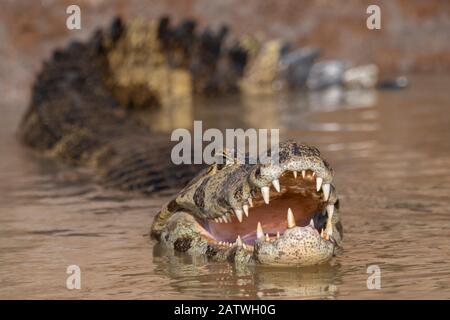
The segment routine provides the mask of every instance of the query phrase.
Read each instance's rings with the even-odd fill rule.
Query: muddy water
[[[251,268],[236,269],[228,264],[210,264],[166,251],[148,238],[149,226],[158,208],[169,196],[147,197],[103,189],[93,182],[89,172],[65,167],[35,155],[18,145],[13,135],[24,106],[23,99],[1,101],[0,143],[0,298],[73,298],[78,299],[101,298],[144,298],[148,299],[175,298],[273,298],[292,299],[315,298],[337,299],[360,298],[450,298],[450,153],[449,78],[414,78],[413,87],[406,91],[347,93],[331,90],[322,95],[234,98],[211,102],[198,101],[195,108],[184,110],[185,120],[204,119],[209,127],[245,127],[282,128],[282,136],[295,138],[318,146],[335,169],[335,181],[340,195],[345,234],[343,253],[331,264],[307,269]],[[81,268],[81,290],[66,290],[66,267],[74,263]],[[367,267],[375,264],[381,269],[381,290],[367,289]]]

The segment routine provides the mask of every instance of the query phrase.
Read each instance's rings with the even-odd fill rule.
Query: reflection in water
[[[265,96],[242,96],[242,110],[241,112],[247,128],[254,128],[275,129],[280,128],[281,119],[281,115],[279,111],[279,106],[283,104],[283,97],[271,95]]]
[[[136,112],[135,116],[138,118],[154,130],[160,132],[171,132],[175,128],[184,128],[191,130],[193,126],[192,109],[192,98],[190,95],[186,95],[183,99],[179,98],[175,98],[161,106],[158,110]]]
[[[334,111],[338,109],[365,108],[373,107],[376,103],[377,95],[377,91],[368,89],[366,90],[345,90],[340,87],[332,87],[322,91],[313,91],[308,93],[308,104],[310,107],[310,111],[319,112]]]
[[[312,123],[305,118],[306,114],[314,112],[331,112],[343,109],[369,108],[374,106],[376,102],[376,90],[344,90],[338,87],[333,87],[323,91],[311,92],[285,93],[277,95],[236,95],[218,99],[197,97],[194,102],[190,96],[176,97],[157,110],[139,112],[135,115],[157,131],[170,132],[175,128],[185,128],[193,130],[193,120],[202,120],[205,124],[204,128],[217,128],[221,129],[232,128],[248,128],[283,129],[296,128],[307,126],[312,130],[337,131],[346,130],[350,131],[369,130],[376,130],[376,127],[368,124],[342,124],[334,122],[330,123]],[[366,117],[376,117],[373,111],[368,111]]]
[[[313,267],[303,268],[293,268],[250,266],[236,266],[226,263],[210,263],[200,257],[194,258],[177,253],[172,250],[156,244],[153,249],[155,272],[175,280],[171,285],[175,291],[186,293],[192,292],[198,285],[205,287],[204,291],[197,293],[205,298],[237,298],[263,299],[276,297],[293,299],[306,298],[334,298],[337,292],[338,275],[339,267],[336,263]]]
[[[22,111],[16,103],[10,105],[3,101],[0,124],[0,298],[237,298],[290,298],[450,298],[449,252],[450,244],[448,240],[450,191],[450,151],[448,139],[450,135],[448,79],[439,78],[414,79],[411,89],[395,92],[326,92],[324,96],[302,93],[290,95],[251,97],[237,96],[216,100],[195,99],[192,103],[161,111],[160,130],[166,130],[178,125],[189,127],[193,120],[205,120],[203,128],[281,128],[281,138],[292,138],[317,146],[335,169],[335,182],[340,193],[340,202],[345,234],[342,253],[329,265],[304,269],[287,269],[262,267],[237,269],[228,263],[207,263],[201,258],[195,259],[163,250],[148,238],[151,220],[168,196],[147,197],[105,189],[94,183],[88,169],[75,170],[31,154],[18,144],[14,135]],[[82,271],[82,290],[70,291],[65,288],[66,269],[69,264],[78,264]],[[373,263],[381,267],[381,290],[367,290],[367,267]]]

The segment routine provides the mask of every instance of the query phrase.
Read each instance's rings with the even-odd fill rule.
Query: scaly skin
[[[215,261],[232,261],[239,264],[289,265],[302,266],[318,264],[329,260],[333,257],[336,246],[340,244],[342,237],[342,229],[339,218],[337,194],[332,184],[332,171],[327,162],[322,159],[316,148],[289,141],[280,145],[280,163],[265,165],[260,164],[250,165],[236,162],[225,165],[212,165],[193,180],[159,212],[152,225],[152,236],[166,245],[172,247],[176,250],[194,255],[205,255]],[[260,190],[264,187],[270,186],[273,180],[281,181],[281,192],[271,192],[271,198],[281,197],[286,194],[306,192],[309,198],[314,198],[317,203],[317,213],[312,217],[315,222],[315,226],[309,224],[296,226],[291,224],[279,238],[270,236],[269,240],[259,236],[255,241],[246,244],[239,238],[233,243],[223,243],[214,237],[208,230],[207,224],[219,219],[234,220],[237,225],[238,215],[243,216],[244,206],[249,206],[249,199],[257,207],[264,206]],[[293,171],[297,172],[296,183],[288,185],[300,189],[292,193],[288,186],[283,186],[286,175],[294,175]],[[320,193],[316,188],[316,179],[323,179]],[[323,200],[325,187],[330,189],[328,200]],[[318,232],[323,226],[325,230],[323,236]],[[298,174],[305,170],[305,178]],[[317,221],[325,217],[325,224]],[[252,207],[248,212],[252,215]]]
[[[282,144],[280,150],[280,164],[264,165],[241,164],[236,161],[224,165],[216,164],[204,169],[200,166],[190,165],[176,166],[170,160],[171,144],[169,135],[153,131],[142,123],[133,112],[138,107],[154,107],[154,102],[164,100],[163,94],[168,90],[154,85],[154,78],[165,73],[169,79],[169,94],[178,85],[174,79],[181,74],[190,74],[195,92],[227,92],[232,91],[245,66],[242,50],[236,47],[218,52],[224,33],[213,36],[209,32],[200,37],[192,33],[189,22],[172,30],[162,19],[158,27],[140,23],[124,25],[117,19],[108,31],[99,31],[87,43],[73,42],[65,49],[56,51],[51,60],[45,63],[34,84],[30,106],[19,127],[19,137],[24,144],[49,156],[72,164],[92,167],[99,181],[106,186],[149,193],[177,189],[188,184],[157,215],[151,229],[151,236],[176,250],[194,255],[203,255],[215,261],[227,260],[241,264],[292,265],[310,265],[330,260],[342,238],[342,229],[339,220],[337,195],[332,184],[332,172],[329,166],[321,157],[317,149],[292,142]],[[267,242],[258,232],[237,241],[233,228],[240,228],[236,221],[238,216],[245,221],[251,217],[267,217],[261,228],[267,228],[271,211],[276,212]],[[277,178],[281,185],[281,193],[270,192],[270,199],[277,205],[265,212],[260,190],[265,190]],[[316,178],[323,178],[323,185],[330,190],[329,198],[324,202],[322,189],[317,192],[315,188]],[[286,224],[284,203],[293,204],[293,215]],[[232,228],[218,238],[212,234],[228,227]],[[234,67],[220,69],[224,59]],[[294,171],[299,175],[296,179],[286,178],[284,171],[291,177]],[[186,33],[192,36],[195,41],[185,43]],[[265,80],[274,78],[261,75],[255,78]],[[225,220],[234,220],[231,225],[220,224]],[[115,68],[124,62],[128,68]],[[274,233],[275,226],[280,233],[279,239]],[[147,54],[152,55],[151,59],[141,59]],[[251,197],[255,206],[249,209]],[[249,210],[250,217],[242,217]],[[263,69],[265,59],[260,59],[261,64]],[[194,61],[195,69],[188,67]],[[308,223],[314,219],[314,227]],[[151,86],[142,87],[143,82]],[[149,44],[141,39],[151,40]]]

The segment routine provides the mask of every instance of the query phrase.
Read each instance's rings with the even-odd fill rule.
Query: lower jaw
[[[231,245],[218,243],[197,221],[190,213],[178,212],[171,217],[162,233],[160,238],[162,242],[178,251],[182,251],[192,255],[205,256],[214,261],[229,261],[238,264],[256,264],[276,266],[304,266],[320,264],[331,259],[334,252],[334,247],[333,243],[322,238],[315,228],[309,226],[303,227],[295,227],[288,229],[278,239],[262,240],[256,240],[253,246],[237,243]]]
[[[288,229],[284,232],[283,236],[278,239],[269,242],[257,240],[254,247],[254,255],[258,263],[263,265],[280,266],[307,266],[320,264],[330,260],[334,254],[334,244],[330,241],[323,239],[314,227],[307,226],[305,227],[296,227]]]

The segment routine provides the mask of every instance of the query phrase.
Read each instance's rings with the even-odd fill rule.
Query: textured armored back
[[[111,92],[105,84],[104,77],[107,73],[103,51],[98,42],[98,36],[85,43],[74,42],[65,49],[56,51],[50,61],[45,63],[41,72],[34,83],[30,106],[21,123],[19,130],[20,139],[24,144],[71,164],[91,166],[96,170],[102,182],[109,186],[146,192],[152,192],[169,188],[180,188],[185,184],[200,170],[200,166],[186,165],[176,166],[170,160],[171,145],[169,136],[161,133],[157,133],[139,123],[127,114],[127,110],[117,103]]]

